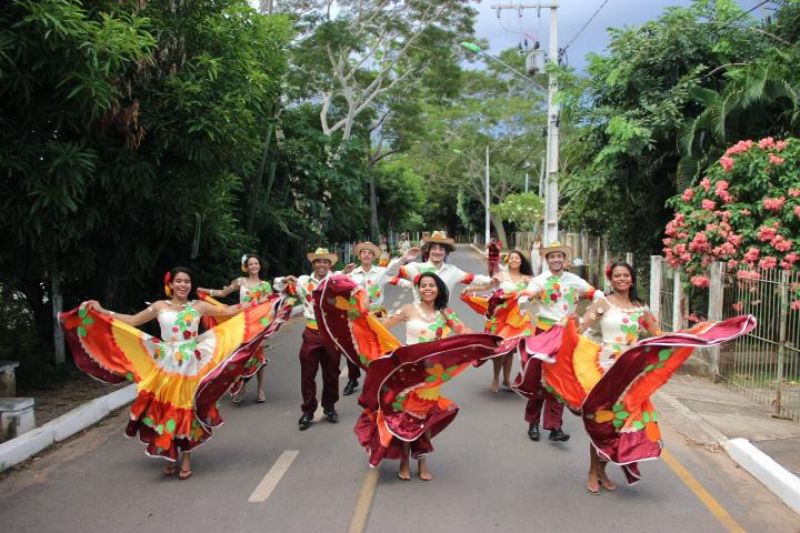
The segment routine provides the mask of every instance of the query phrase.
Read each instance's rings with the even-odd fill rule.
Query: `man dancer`
[[[603,294],[577,275],[564,271],[570,262],[571,249],[556,241],[545,247],[540,247],[540,253],[548,267],[542,273],[531,280],[525,293],[539,298],[539,309],[535,335],[548,330],[555,324],[575,313],[579,299],[596,300],[602,298]],[[540,439],[539,425],[544,405],[543,428],[550,430],[549,441],[567,441],[571,437],[562,431],[563,412],[564,406],[551,394],[545,390],[540,383],[531,384],[536,391],[535,396],[527,401],[524,419],[529,423],[528,435],[531,440],[536,441]],[[519,302],[521,309],[527,299],[524,295]]]
[[[298,278],[291,276],[275,279],[276,289],[295,295],[301,300],[306,324],[302,337],[302,343],[299,354],[301,373],[302,415],[298,422],[300,431],[308,429],[313,422],[315,412],[317,408],[316,383],[315,379],[318,369],[322,369],[322,388],[321,403],[327,420],[332,423],[338,422],[338,414],[335,409],[335,404],[339,398],[340,353],[328,351],[321,340],[314,311],[312,293],[322,281],[331,276],[330,269],[338,260],[337,255],[329,252],[327,248],[317,248],[314,252],[308,253],[307,257],[313,268],[312,275],[303,275]]]
[[[403,265],[400,269],[398,276],[412,282],[420,273],[432,272],[438,275],[444,282],[451,294],[456,284],[460,283],[468,285],[474,284],[478,285],[497,284],[490,276],[468,273],[453,265],[446,262],[448,256],[454,249],[454,239],[447,238],[446,231],[435,231],[423,238],[424,244],[422,250],[423,258],[427,254],[428,259],[421,263],[414,262]],[[419,302],[419,293],[414,289],[414,303]],[[402,261],[407,261],[405,255]]]
[[[386,314],[386,310],[383,306],[383,287],[388,283],[401,286],[405,288],[411,288],[411,282],[388,275],[387,270],[400,262],[402,258],[395,258],[385,267],[374,265],[374,260],[381,256],[381,249],[373,243],[367,241],[357,244],[354,248],[354,255],[360,260],[360,265],[348,264],[342,272],[348,275],[358,284],[366,290],[369,298],[371,312],[380,318]],[[348,369],[348,382],[343,391],[343,395],[351,395],[358,389],[358,380],[361,374],[360,367],[346,358]],[[420,251],[416,248],[410,248],[405,254],[403,259],[409,260],[414,258]]]

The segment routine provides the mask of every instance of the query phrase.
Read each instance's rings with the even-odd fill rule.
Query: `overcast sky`
[[[666,6],[691,6],[691,0],[608,0],[608,2],[586,29],[569,48],[567,53],[569,64],[581,71],[586,64],[585,55],[589,52],[603,53],[609,41],[606,29],[612,27],[637,26],[658,17]],[[537,11],[533,9],[524,10],[521,19],[516,9],[501,10],[500,19],[492,6],[502,3],[520,5],[520,1],[483,0],[475,6],[480,12],[476,28],[477,37],[488,40],[491,53],[495,54],[520,42],[521,31],[540,36],[541,48],[547,50],[549,35],[549,10],[542,10],[541,19],[537,18]],[[603,0],[559,0],[558,26],[559,48],[566,45],[595,11],[603,4]],[[749,9],[758,4],[760,0],[736,0],[743,9]],[[763,7],[752,13],[761,17]],[[539,3],[531,1],[522,4]]]

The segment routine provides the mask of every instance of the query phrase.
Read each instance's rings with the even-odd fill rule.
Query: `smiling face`
[[[631,273],[628,268],[622,265],[615,266],[611,273],[611,285],[614,292],[620,292],[624,293],[629,291],[632,285],[632,278]]]
[[[566,257],[563,252],[552,252],[546,255],[546,259],[550,272],[554,274],[558,274],[563,270]]]
[[[330,270],[331,266],[331,262],[326,259],[317,259],[313,261],[312,266],[313,267],[315,276],[319,279],[324,278]]]
[[[191,291],[192,285],[190,276],[185,272],[180,272],[175,275],[170,283],[170,285],[174,297],[179,300],[187,300]]]
[[[246,263],[246,269],[249,274],[257,276],[260,272],[261,268],[261,263],[257,257],[250,257]]]
[[[375,258],[375,255],[373,251],[368,249],[362,249],[359,254],[359,258],[362,263],[362,265],[366,266],[372,264]]]
[[[510,270],[517,271],[519,270],[522,262],[521,257],[518,252],[511,252],[508,256],[508,265]]]
[[[429,260],[434,263],[442,263],[446,259],[447,255],[447,249],[445,246],[438,244],[431,244],[429,250]]]
[[[427,303],[433,303],[438,295],[438,288],[433,278],[429,277],[423,277],[420,281],[418,289],[419,291],[421,301]]]

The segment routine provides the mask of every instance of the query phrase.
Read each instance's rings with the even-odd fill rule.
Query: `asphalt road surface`
[[[256,404],[253,383],[240,407],[223,400],[224,426],[215,431],[212,440],[192,454],[194,475],[186,481],[161,476],[162,461],[146,457],[138,440],[123,438],[127,410],[111,417],[0,481],[0,532],[33,532],[97,533],[116,532],[371,532],[602,531],[633,532],[800,531],[800,518],[725,456],[690,444],[672,429],[667,416],[661,422],[667,453],[664,458],[642,464],[643,481],[629,488],[618,468],[609,465],[610,476],[621,486],[616,492],[591,495],[585,490],[589,445],[578,418],[565,411],[565,430],[573,435],[569,442],[559,443],[529,441],[523,416],[524,400],[509,392],[490,393],[491,364],[463,372],[444,392],[462,406],[456,421],[434,440],[435,452],[428,457],[434,479],[426,483],[415,477],[405,483],[396,477],[397,462],[386,461],[377,469],[370,469],[352,430],[359,413],[355,395],[342,397],[337,405],[341,421],[335,425],[321,419],[302,433],[297,426],[300,410],[298,347],[304,324],[299,316],[286,325],[270,342],[266,384],[267,404]],[[485,273],[485,261],[468,247],[460,247],[449,259],[466,270]],[[470,327],[480,331],[483,321],[454,297],[450,302]],[[391,287],[386,298],[391,308],[409,300],[409,294]],[[346,383],[344,364],[341,385]]]

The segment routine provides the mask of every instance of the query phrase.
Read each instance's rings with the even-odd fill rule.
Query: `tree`
[[[44,339],[52,332],[51,300],[62,291],[67,306],[92,296],[115,308],[140,307],[142,297],[159,298],[157,280],[167,268],[179,262],[196,266],[196,279],[222,273],[225,258],[235,257],[253,244],[240,225],[247,187],[261,155],[261,137],[272,117],[286,67],[285,49],[291,34],[286,16],[260,16],[242,0],[180,4],[93,2],[15,0],[0,6],[0,118],[3,128],[0,146],[0,225],[4,252],[0,265],[4,281],[13,293],[22,292]]]

